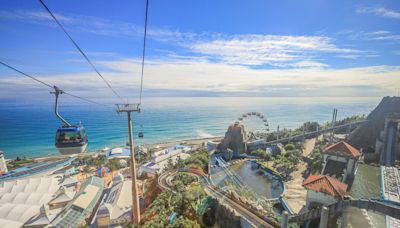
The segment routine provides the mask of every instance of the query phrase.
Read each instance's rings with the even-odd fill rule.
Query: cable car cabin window
[[[83,138],[86,137],[86,132],[84,128],[81,129],[81,134]]]
[[[57,142],[60,143],[81,142],[80,141],[82,140],[82,136],[81,136],[80,132],[76,131],[58,131],[57,134]]]

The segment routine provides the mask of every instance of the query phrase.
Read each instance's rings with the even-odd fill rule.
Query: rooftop
[[[50,172],[50,171],[59,169],[68,165],[74,160],[75,160],[75,156],[71,158],[62,160],[45,162],[33,164],[19,168],[16,169],[4,174],[0,175],[0,181],[5,181],[24,178],[31,177],[35,175],[42,174],[46,172]]]
[[[59,214],[57,218],[52,221],[52,225],[56,227],[77,227],[86,217],[90,216],[96,204],[100,199],[104,186],[104,180],[98,177],[91,176],[83,183],[80,191],[77,197],[73,203],[68,205],[63,212]]]
[[[41,207],[53,199],[54,195],[60,187],[59,182],[56,177],[41,177],[37,178],[33,178],[10,181],[0,183],[0,227],[20,227],[32,217],[39,213]]]
[[[342,198],[345,196],[347,188],[347,184],[345,184],[336,179],[335,178],[324,175],[310,175],[303,183],[303,185],[306,189],[315,191],[316,192],[321,192],[332,196],[336,198]]]
[[[74,201],[73,205],[83,209],[86,209],[93,200],[95,196],[99,189],[99,187],[89,184],[85,189],[83,193],[79,195],[77,199]]]
[[[329,154],[333,154],[337,155],[355,157],[359,157],[361,154],[359,150],[355,148],[351,145],[343,141],[341,141],[337,143],[326,147],[323,151],[323,153]]]

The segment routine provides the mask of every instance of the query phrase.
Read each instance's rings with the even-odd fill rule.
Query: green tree
[[[200,225],[196,222],[198,221],[191,220],[182,216],[180,216],[176,219],[175,219],[173,223],[168,225],[167,227],[170,228],[200,228]]]
[[[84,166],[82,170],[82,173],[85,174],[85,179],[87,176],[87,174],[91,173],[91,170],[89,166]]]
[[[288,144],[284,146],[284,149],[287,151],[295,150],[296,149],[295,145],[291,144]]]
[[[319,173],[322,171],[323,165],[323,157],[321,153],[322,150],[320,146],[317,145],[312,152],[310,156],[311,160],[311,162],[309,168],[312,174],[313,173]]]
[[[171,158],[168,158],[166,169],[169,170],[170,170],[174,169],[174,165],[173,162]]]
[[[183,161],[179,155],[176,162],[176,168],[180,169],[185,167],[185,164],[184,159]]]
[[[121,168],[120,165],[119,159],[115,158],[108,160],[108,161],[106,165],[110,170],[111,171],[115,171]]]

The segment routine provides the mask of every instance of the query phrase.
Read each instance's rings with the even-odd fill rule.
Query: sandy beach
[[[186,139],[178,140],[174,141],[162,142],[150,144],[145,144],[144,146],[151,150],[161,150],[172,146],[177,144],[181,144],[195,147],[200,146],[208,141],[219,141],[223,139],[222,135],[221,137],[210,137],[204,138]],[[60,159],[62,159],[70,157],[71,155],[52,154],[52,155],[36,157],[30,157],[36,162],[41,162],[49,160]],[[90,151],[80,154],[73,155],[76,156],[89,156],[102,153],[105,153],[99,150],[95,150],[97,151]],[[125,147],[125,145],[123,145],[119,147]]]

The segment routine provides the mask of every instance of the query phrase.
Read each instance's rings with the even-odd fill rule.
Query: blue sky
[[[238,1],[150,0],[148,44],[145,73],[144,96],[375,96],[394,95],[400,84],[400,3],[396,1],[265,1]],[[86,63],[37,0],[4,0],[0,9],[0,60],[73,93],[94,99],[114,101],[113,94]],[[124,98],[134,99],[138,96],[141,50],[143,32],[145,1],[62,1],[48,0],[44,1],[108,80]],[[48,96],[48,90],[28,79],[23,78],[10,70],[0,67],[0,99],[7,100]]]

